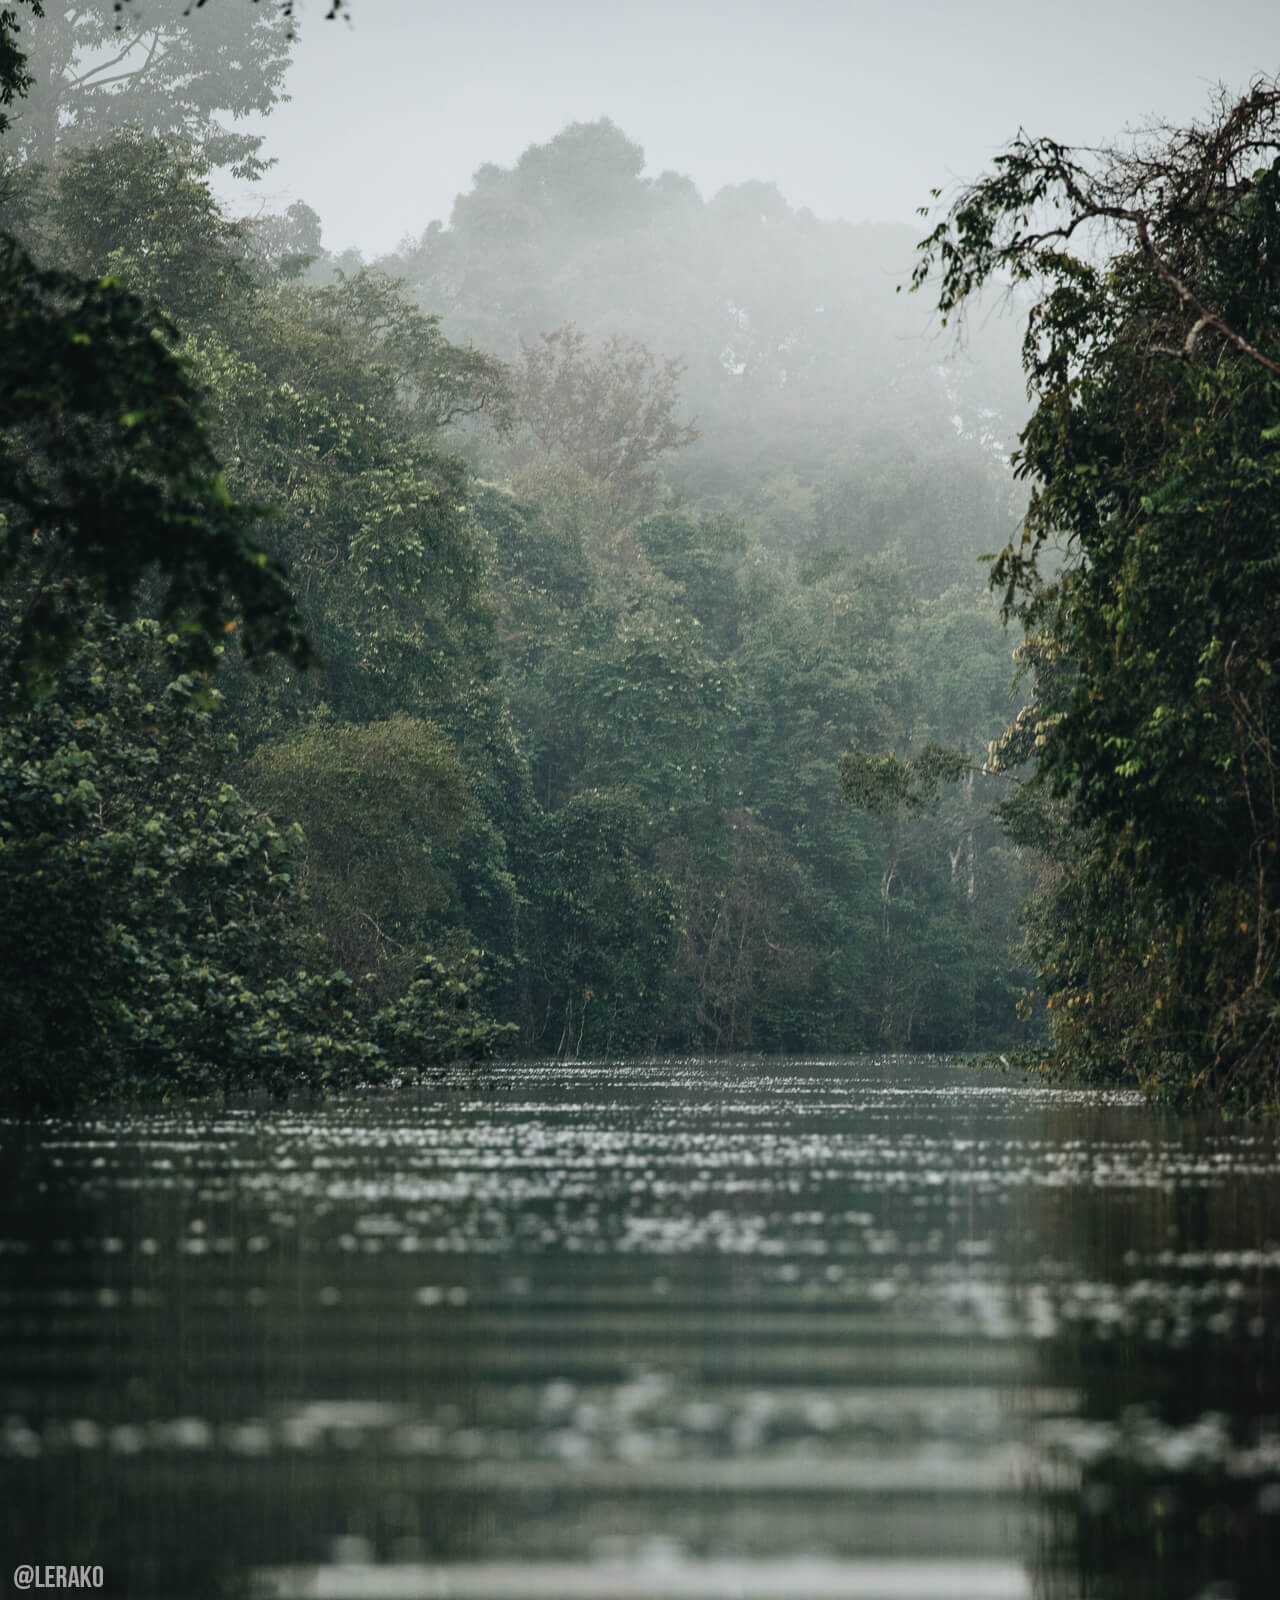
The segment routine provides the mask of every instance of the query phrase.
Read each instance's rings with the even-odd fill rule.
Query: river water
[[[1280,1156],[1265,1130],[1161,1121],[1137,1099],[1030,1085],[917,1057],[849,1060],[518,1065],[409,1092],[345,1098],[314,1110],[164,1111],[3,1128],[5,1201],[0,1227],[0,1444],[7,1563],[100,1565],[106,1593],[123,1596],[452,1597],[483,1600],[685,1597],[1243,1600],[1280,1594]]]

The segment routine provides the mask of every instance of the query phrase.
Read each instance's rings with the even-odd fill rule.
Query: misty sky
[[[911,221],[931,188],[975,176],[1020,126],[1072,143],[1098,143],[1150,115],[1181,121],[1203,113],[1215,82],[1237,90],[1256,74],[1280,72],[1280,5],[1266,0],[908,0],[878,5],[852,0],[351,0],[351,23],[324,21],[325,0],[304,0],[290,102],[266,121],[267,150],[279,163],[263,183],[246,192],[219,186],[245,210],[276,210],[303,198],[322,215],[327,246],[378,254],[448,213],[483,161],[509,165],[530,142],[546,140],[571,121],[609,116],[646,150],[650,173],[672,168],[691,176],[705,195],[746,178],[773,180],[793,204],[851,220]]]

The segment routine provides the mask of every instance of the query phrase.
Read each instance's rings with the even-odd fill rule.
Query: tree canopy
[[[292,27],[285,9],[272,4],[194,6],[186,0],[150,0],[146,6],[76,2],[35,8],[22,33],[30,80],[13,126],[19,157],[48,164],[64,148],[86,146],[128,125],[185,145],[199,144],[211,165],[227,167],[239,177],[255,177],[267,169],[259,154],[263,136],[240,132],[230,125],[252,114],[266,113],[282,97],[284,76],[290,60]]]

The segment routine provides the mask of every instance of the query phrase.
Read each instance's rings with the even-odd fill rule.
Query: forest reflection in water
[[[1135,1099],[1031,1085],[917,1057],[833,1061],[690,1061],[517,1065],[420,1091],[347,1098],[316,1109],[107,1116],[5,1129],[0,1444],[11,1560],[102,1564],[108,1593],[525,1596],[1085,1596],[1201,1600],[1272,1596],[1280,1583],[1280,1161],[1270,1133],[1161,1120]]]

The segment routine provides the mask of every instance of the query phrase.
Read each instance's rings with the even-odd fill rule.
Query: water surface
[[[983,1077],[934,1060],[524,1064],[411,1092],[350,1097],[317,1109],[105,1116],[5,1130],[6,1208],[0,1234],[0,1443],[8,1563],[98,1563],[115,1595],[515,1596],[1084,1597],[1237,1600],[1280,1592],[1280,1159],[1268,1133],[1157,1120],[1140,1102]]]

